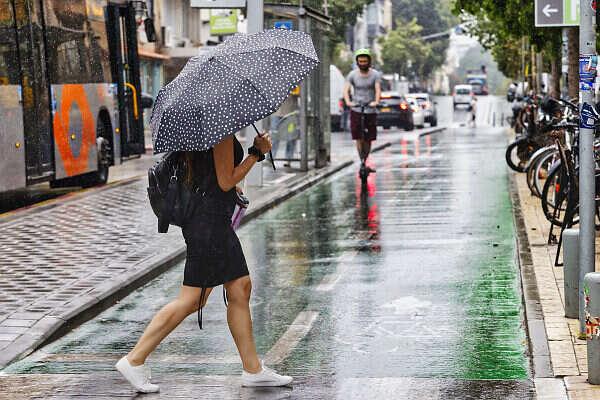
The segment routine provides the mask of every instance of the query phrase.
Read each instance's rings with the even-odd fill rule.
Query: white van
[[[330,104],[331,126],[332,131],[341,131],[341,120],[343,113],[343,91],[345,83],[345,78],[338,68],[334,65],[330,65]]]
[[[473,94],[473,90],[472,85],[468,84],[462,84],[454,86],[453,97],[453,105],[455,110],[458,105],[465,105],[470,108],[471,98]]]

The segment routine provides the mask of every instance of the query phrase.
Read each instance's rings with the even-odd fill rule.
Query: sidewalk
[[[185,257],[185,245],[178,228],[170,227],[168,234],[157,234],[156,219],[147,203],[145,172],[143,177],[137,177],[130,171],[121,173],[126,179],[98,188],[82,191],[35,206],[0,216],[0,287],[0,369],[30,353],[45,343],[53,340],[107,308],[136,288],[151,280]],[[356,158],[353,144],[347,135],[336,134],[332,137],[333,161],[328,167],[306,172],[288,169],[271,172],[265,166],[264,187],[246,189],[247,195],[252,201],[245,222],[323,179],[352,164]],[[445,129],[438,127],[407,133],[382,133],[375,152],[408,135],[416,137]],[[139,163],[148,163],[152,157],[144,157]]]
[[[577,319],[564,318],[564,290],[563,267],[555,267],[554,262],[557,246],[547,244],[550,224],[544,216],[539,199],[531,195],[527,186],[524,174],[513,175],[513,204],[519,232],[519,248],[528,327],[531,344],[535,376],[535,382],[538,399],[600,399],[600,386],[587,384],[587,356],[586,341],[577,339],[579,327]],[[600,253],[597,249],[596,265],[598,266]],[[596,245],[598,250],[600,242],[597,238]],[[559,229],[554,231],[558,235]]]

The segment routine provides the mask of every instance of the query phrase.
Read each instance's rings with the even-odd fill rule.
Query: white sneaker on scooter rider
[[[245,371],[242,372],[242,386],[247,387],[266,387],[285,386],[291,384],[293,378],[289,376],[280,375],[273,370],[269,368],[264,365],[264,361],[261,361],[262,371],[253,374]]]
[[[159,392],[159,386],[150,382],[151,376],[149,368],[144,364],[137,366],[132,366],[129,362],[125,355],[115,365],[115,367],[138,392],[147,393]]]

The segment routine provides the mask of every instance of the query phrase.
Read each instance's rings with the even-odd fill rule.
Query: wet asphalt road
[[[148,398],[269,399],[354,399],[523,399],[533,397],[520,297],[518,266],[515,261],[515,239],[506,168],[503,159],[506,134],[500,127],[455,127],[421,139],[408,132],[404,140],[371,157],[377,173],[370,176],[366,190],[362,190],[354,166],[291,199],[243,227],[239,232],[254,282],[252,306],[258,350],[276,369],[296,377],[294,387],[263,390],[239,388],[240,364],[228,330],[220,290],[215,290],[204,313],[205,329],[199,332],[195,316],[190,316],[149,358],[155,382],[161,385],[161,394],[140,396]],[[131,348],[154,313],[177,294],[182,278],[182,263],[66,336],[4,370],[0,378],[0,393],[10,393],[10,398],[130,398],[136,395],[111,367],[118,357]],[[466,112],[456,111],[455,120],[466,119]]]

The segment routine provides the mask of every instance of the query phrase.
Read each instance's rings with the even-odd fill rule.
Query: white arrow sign
[[[550,4],[546,4],[546,5],[542,10],[546,17],[551,17],[551,13],[555,13],[559,11],[559,10],[555,8],[551,8]]]

